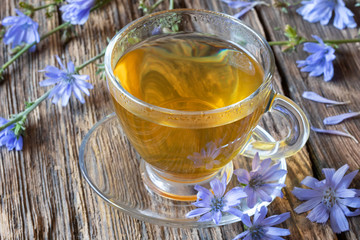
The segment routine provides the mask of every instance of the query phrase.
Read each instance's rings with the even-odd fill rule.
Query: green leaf
[[[291,52],[295,50],[296,49],[294,45],[290,44],[286,45],[282,47],[282,52]]]
[[[33,5],[23,2],[20,2],[19,5],[21,8],[28,10],[33,11],[34,7]]]
[[[26,109],[30,107],[35,103],[33,102],[31,102],[25,101],[25,109]]]
[[[46,12],[45,14],[46,18],[51,18],[53,15],[53,13],[51,12]]]
[[[25,120],[26,122],[27,115],[23,115],[21,119],[17,122],[16,121],[14,128],[13,126],[12,130],[18,138],[20,135],[24,135],[25,129],[26,129],[24,125],[25,125]]]
[[[144,0],[140,0],[139,2],[139,6],[138,9],[142,10],[144,14],[145,15],[149,13],[149,8],[144,2]]]
[[[11,49],[10,51],[12,55],[16,54],[20,51],[25,47],[25,44],[21,44],[23,45],[16,46],[16,47]]]
[[[6,32],[6,31],[4,27],[5,26],[0,25],[0,40],[2,40]]]
[[[287,25],[286,24],[284,33],[289,39],[294,38],[296,38],[298,36],[297,33],[296,29],[289,25]]]
[[[135,44],[141,41],[138,37],[131,37],[127,39],[128,41],[128,43],[133,44]]]
[[[105,65],[104,63],[100,63],[102,64],[97,64],[97,68],[96,75],[99,75],[100,77],[100,79],[104,79],[106,78]]]
[[[296,46],[306,41],[307,40],[303,37],[298,35],[296,29],[289,25],[286,25],[285,27],[284,34],[288,39],[288,44],[284,47],[282,51],[284,52],[286,51],[295,50]]]
[[[72,25],[71,25],[65,29],[62,33],[61,38],[61,43],[65,45],[67,43],[75,36],[77,35],[75,29],[76,28]]]
[[[46,13],[46,18],[51,18],[53,16],[56,11],[57,13],[57,9],[53,4],[52,6],[48,7]]]
[[[4,69],[2,68],[0,68],[0,82],[4,80],[3,73],[4,73]]]
[[[278,8],[282,9],[280,8],[284,8],[288,7],[288,4],[285,2],[277,0],[275,0],[273,6],[274,4],[274,7]]]
[[[281,11],[286,14],[288,14],[288,11],[286,7],[282,7],[284,8],[281,8]]]

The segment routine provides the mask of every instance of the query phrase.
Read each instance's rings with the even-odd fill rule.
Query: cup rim
[[[223,13],[201,9],[183,9],[164,10],[141,17],[129,23],[120,30],[110,41],[106,49],[104,60],[105,70],[107,77],[117,89],[119,91],[133,102],[148,109],[166,114],[193,116],[201,114],[202,115],[207,115],[225,112],[231,109],[238,108],[244,103],[254,98],[271,82],[275,67],[274,62],[275,62],[272,50],[270,46],[263,36],[252,29],[240,20],[232,16]],[[270,61],[269,67],[265,69],[263,83],[251,94],[247,97],[235,103],[219,108],[203,111],[190,111],[176,110],[162,107],[148,103],[134,96],[125,89],[116,79],[111,66],[111,59],[114,48],[119,39],[123,37],[131,31],[130,28],[137,25],[142,22],[146,22],[146,20],[155,16],[166,14],[171,12],[178,13],[184,12],[201,13],[216,15],[230,20],[235,22],[243,28],[244,28],[259,39],[261,43],[269,53]]]

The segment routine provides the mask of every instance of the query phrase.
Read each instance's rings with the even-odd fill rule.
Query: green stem
[[[169,10],[175,9],[174,8],[174,0],[170,0],[169,5]]]
[[[45,39],[54,33],[69,26],[70,24],[70,22],[65,22],[67,23],[64,23],[55,28],[47,33],[41,36],[40,41],[44,40]]]
[[[55,6],[58,4],[54,3],[50,3],[48,4],[36,7],[32,9],[33,12],[43,9],[47,8],[51,6]]]
[[[112,0],[104,0],[99,2],[93,7],[92,7],[90,11],[92,12],[93,11],[98,9],[99,8],[100,8],[105,5]]]
[[[360,42],[360,38],[355,38],[357,39],[352,39],[334,40],[323,40],[324,43],[335,44],[353,43]],[[271,41],[269,42],[268,42],[270,46],[281,45],[286,45],[292,42],[288,41]],[[310,42],[317,43],[317,41],[315,40],[306,40],[301,43]]]
[[[22,112],[16,115],[12,118],[11,117],[10,121],[0,127],[0,131],[1,131],[7,127],[22,120],[25,117],[32,111],[42,102],[48,97],[51,92],[52,89],[51,89],[35,101],[31,106],[27,108]]]
[[[75,68],[75,72],[77,72],[82,69],[89,64],[99,59],[105,55],[106,47],[101,53],[94,57],[86,61],[82,64]]]
[[[42,102],[48,97],[52,90],[53,89],[51,89],[32,103],[32,105],[27,108],[22,112],[18,114],[17,114],[12,118],[11,118],[9,122],[4,125],[0,126],[0,131],[1,131],[12,124],[13,124],[25,119],[30,112],[32,111]],[[80,70],[86,66],[104,56],[106,49],[104,49],[101,53],[94,57],[84,62],[84,63],[77,67],[75,69],[76,72]]]
[[[149,11],[148,14],[152,13],[164,0],[159,0],[151,6]]]

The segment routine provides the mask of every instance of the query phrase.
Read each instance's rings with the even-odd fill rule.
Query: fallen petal
[[[352,138],[357,144],[358,142],[358,140],[353,136],[347,132],[344,132],[336,130],[331,130],[321,129],[313,127],[311,127],[311,130],[318,133],[322,133],[327,134],[336,135]]]
[[[303,98],[313,101],[321,103],[336,105],[343,105],[351,103],[349,101],[343,102],[336,101],[325,98],[314,92],[310,91],[304,91],[302,95]]]
[[[360,115],[360,112],[349,112],[351,113],[347,113],[333,116],[325,118],[323,121],[324,124],[327,125],[334,125],[340,123],[345,120],[351,118],[356,117]]]

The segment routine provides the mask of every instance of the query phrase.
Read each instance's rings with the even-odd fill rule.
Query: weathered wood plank
[[[317,78],[308,76],[308,73],[301,73],[296,66],[296,60],[304,60],[308,55],[299,47],[297,53],[283,53],[280,47],[277,46],[273,48],[276,56],[279,70],[285,82],[284,83],[288,88],[288,94],[293,99],[303,108],[309,118],[311,125],[316,127],[325,128],[322,121],[325,117],[351,111],[359,111],[358,106],[360,102],[359,92],[360,84],[357,73],[360,66],[360,61],[358,44],[346,44],[340,46],[336,53],[337,58],[334,62],[335,74],[332,82],[324,82],[321,77]],[[353,140],[346,138],[311,133],[307,147],[309,150],[315,177],[324,178],[320,170],[327,167],[338,168],[346,163],[350,165],[350,170],[358,169],[360,165],[359,161],[360,155],[359,147]],[[297,29],[299,34],[307,38],[311,38],[311,34],[315,34],[325,39],[339,39],[352,38],[356,37],[357,31],[356,29],[339,30],[331,25],[323,26],[318,23],[314,24],[304,21],[300,15],[296,14],[295,9],[290,9],[288,14],[284,14],[280,10],[273,8],[262,7],[258,9],[263,24],[268,34],[269,40],[285,40],[282,31],[275,31],[274,28],[279,27],[284,30],[285,24],[289,24]],[[314,91],[331,99],[348,100],[352,101],[350,105],[327,108],[324,104],[320,104],[308,101],[301,98],[301,93],[306,90]],[[339,238],[355,239],[359,238],[360,226],[359,227],[360,217],[349,218],[351,231],[338,236]],[[336,129],[341,130],[344,125],[354,136],[358,137],[360,132],[360,123],[359,119],[353,119],[345,122],[338,126],[327,127],[327,129]],[[360,188],[360,176],[357,176],[354,181],[353,187]],[[311,228],[319,225],[303,219],[303,222]],[[355,14],[355,19],[359,19],[359,11],[355,8],[351,8]],[[348,1],[346,6],[354,6],[354,1]],[[295,200],[294,204],[297,206],[300,202]]]
[[[88,239],[231,239],[243,230],[242,225],[238,223],[223,227],[204,229],[183,229],[162,227],[136,220],[105,204],[90,188],[82,178],[78,164],[79,147],[83,137],[93,124],[113,111],[105,83],[95,75],[96,65],[89,65],[81,73],[90,75],[94,89],[83,105],[74,100],[65,108],[46,102],[29,117],[25,146],[22,152],[9,152],[4,148],[0,148],[0,214],[0,239],[69,239],[73,238]],[[24,100],[36,98],[46,91],[37,85],[44,77],[37,71],[48,65],[56,65],[53,55],[58,55],[67,61],[73,60],[77,65],[100,52],[106,45],[106,38],[114,35],[116,31],[131,21],[141,16],[136,0],[117,0],[112,2],[102,10],[96,11],[83,27],[76,27],[78,36],[65,46],[61,46],[59,33],[53,36],[38,45],[38,50],[34,53],[27,53],[8,69],[7,80],[0,87],[0,116],[5,117],[24,108]],[[270,207],[270,214],[279,214],[293,209],[298,203],[290,192],[307,175],[312,175],[312,170],[326,165],[312,165],[306,148],[288,160],[289,168],[288,187],[284,190],[285,198],[276,200]],[[292,212],[292,218],[281,226],[290,228],[292,234],[291,239],[328,239],[335,238],[330,229],[316,224],[309,224],[303,215],[298,216]],[[305,106],[299,97],[302,89],[291,85],[293,76],[302,79],[296,68],[291,68],[297,75],[287,73],[284,64],[279,64],[281,75],[276,71],[275,80],[280,92],[291,92],[290,96]],[[177,0],[174,7],[201,8],[234,14],[236,13],[218,0]],[[340,146],[348,141],[324,143],[320,136],[315,136],[309,146],[311,157],[322,159],[329,157],[335,160],[341,155],[325,153],[310,146],[322,146],[329,147],[330,143]],[[267,34],[273,39],[278,39],[282,36],[272,36],[271,23],[265,23],[265,31],[256,12],[250,12],[243,20],[263,35]],[[47,21],[39,12],[34,16],[39,23],[42,32],[61,23],[61,18],[59,14]],[[13,13],[19,1],[6,1],[0,10],[0,19]],[[357,96],[355,90],[360,88],[352,79],[340,90],[348,92],[354,102]],[[1,44],[0,63],[9,58],[9,49]],[[358,64],[349,70],[344,70],[344,74],[350,75],[358,70],[359,60],[352,54],[352,59]],[[265,125],[271,130],[280,131],[273,119],[268,118]],[[359,132],[359,125],[350,125],[347,129]],[[285,55],[287,63],[294,62],[291,56]],[[262,19],[270,13],[260,12]],[[359,165],[349,161],[352,169]],[[169,6],[165,2],[160,8],[165,9]],[[280,60],[281,53],[277,52],[277,56]],[[317,105],[312,106],[315,113]],[[307,54],[297,55],[304,58]],[[354,160],[356,156],[349,156]]]

